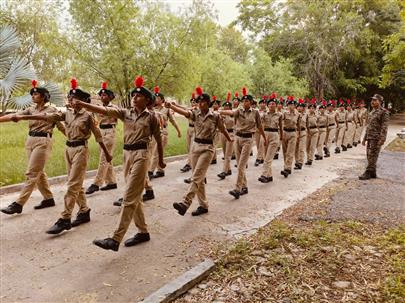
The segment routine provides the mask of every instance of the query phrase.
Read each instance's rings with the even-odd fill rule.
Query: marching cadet
[[[67,172],[68,176],[67,185],[67,191],[64,197],[65,207],[60,217],[57,221],[47,232],[49,234],[58,234],[65,230],[67,230],[85,223],[90,222],[90,213],[91,209],[87,206],[86,198],[83,187],[89,153],[88,148],[88,140],[92,133],[99,144],[105,155],[107,161],[111,162],[112,158],[103,142],[102,136],[98,128],[92,115],[77,106],[77,101],[86,104],[90,104],[90,94],[78,88],[77,79],[71,79],[71,89],[68,95],[68,107],[65,113],[59,112],[31,115],[26,115],[18,116],[18,120],[43,120],[51,122],[64,121],[66,128],[66,134],[68,141],[66,141],[65,159],[67,164]],[[78,204],[79,208],[76,219],[71,223],[71,216],[75,204]]]
[[[340,147],[342,147],[342,151],[346,151],[347,150],[346,146],[343,145],[343,140],[345,132],[347,127],[346,122],[346,114],[344,102],[343,100],[339,100],[339,105],[338,110],[336,116],[337,125],[336,134],[336,143],[335,154],[340,153]]]
[[[348,98],[346,108],[346,131],[344,137],[344,141],[343,145],[347,148],[352,148],[352,143],[353,145],[355,127],[356,127],[354,123],[354,112],[352,109],[351,102]]]
[[[307,121],[308,115],[306,112],[306,104],[305,104],[303,99],[299,99],[297,108],[300,118],[297,132],[301,133],[297,137],[295,151],[295,165],[294,169],[302,169],[305,157],[305,152],[307,148]]]
[[[221,133],[220,136],[224,157],[223,167],[223,171],[217,175],[222,181],[224,179],[232,174],[231,167],[231,160],[233,151],[234,129],[234,119],[230,116],[224,116],[223,119],[224,124],[231,139],[231,141],[228,141],[225,135]],[[228,102],[230,101],[231,94],[232,93],[228,92],[226,100],[223,104],[223,110],[232,110],[232,103]]]
[[[277,107],[276,111],[282,114],[283,114],[285,110],[284,109],[284,99],[281,95],[278,101],[276,101]],[[279,157],[279,151],[281,147],[282,143],[282,139],[280,137],[279,145],[277,149],[277,151],[275,155],[274,156],[274,160],[277,160]]]
[[[317,122],[318,118],[315,112],[316,101],[312,100],[308,107],[309,112],[307,116],[307,122],[306,126],[307,130],[307,141],[306,145],[307,159],[306,165],[312,165],[312,161],[313,162],[316,149],[319,136],[319,134]]]
[[[21,213],[24,206],[36,185],[44,199],[37,205],[33,209],[40,209],[55,206],[55,203],[52,192],[50,190],[46,174],[44,170],[45,164],[50,155],[52,148],[52,133],[55,126],[65,135],[65,126],[60,122],[55,123],[46,121],[29,121],[29,128],[28,137],[26,141],[25,146],[28,158],[28,165],[26,173],[26,179],[22,189],[17,200],[5,208],[1,209],[3,213],[8,214]],[[30,91],[34,105],[15,114],[11,114],[0,117],[0,122],[6,122],[13,121],[17,122],[16,115],[33,115],[57,112],[57,109],[49,104],[51,97],[49,91],[44,87],[37,87],[37,80],[32,80],[32,87]]]
[[[214,138],[214,148],[215,146],[213,158],[211,162],[211,164],[217,164],[217,148],[216,148],[220,140],[218,132],[217,132]],[[218,98],[214,95],[213,97],[212,95],[212,100],[211,107],[213,112],[218,112],[219,109],[221,105],[221,101],[216,99]]]
[[[272,167],[272,162],[279,146],[279,142],[283,137],[282,126],[283,128],[282,118],[283,114],[277,111],[276,110],[276,99],[271,97],[268,103],[268,111],[264,115],[263,120],[263,126],[266,137],[268,144],[267,148],[265,151],[265,158],[263,167],[263,171],[262,175],[257,180],[263,183],[273,182]]]
[[[235,189],[230,191],[229,194],[235,197],[235,199],[239,199],[240,196],[248,193],[247,181],[245,172],[247,163],[249,158],[253,143],[253,135],[257,127],[264,140],[265,145],[267,148],[267,140],[264,133],[259,112],[251,108],[251,104],[253,103],[253,97],[247,94],[247,90],[244,86],[242,99],[243,103],[243,107],[232,111],[226,110],[221,111],[221,115],[228,115],[233,117],[235,122],[236,136],[236,155],[238,174],[235,186]]]
[[[264,163],[264,152],[265,154],[264,147],[264,143],[262,139],[261,141],[261,136],[260,132],[257,128],[255,134],[255,142],[257,150],[257,154],[255,163],[254,164],[255,166],[259,166],[259,165]],[[265,114],[267,110],[267,96],[263,96],[261,100],[259,102],[259,111],[260,117],[263,123],[263,117]]]
[[[369,112],[368,123],[365,135],[362,141],[362,145],[367,145],[367,166],[365,172],[358,178],[361,180],[367,180],[373,178],[377,178],[376,170],[376,166],[380,150],[386,139],[388,127],[389,116],[389,112],[380,105],[383,101],[383,97],[379,94],[375,94],[371,100],[371,105],[372,109],[370,113]]]
[[[352,143],[355,148],[358,144],[358,133],[361,126],[360,126],[359,107],[359,103],[357,100],[355,104],[354,103],[353,116],[353,122],[355,126],[353,132],[353,138]]]
[[[157,85],[155,88],[155,94],[156,100],[155,107],[155,111],[159,113],[162,117],[164,122],[163,126],[162,137],[162,141],[163,149],[165,148],[168,142],[168,133],[167,129],[168,125],[168,121],[174,126],[177,132],[178,137],[181,138],[181,132],[179,127],[173,115],[169,109],[164,106],[165,100],[164,95],[160,91],[159,87]],[[153,153],[152,163],[149,169],[149,171],[153,173],[156,170],[155,174],[149,176],[155,178],[164,177],[165,173],[163,168],[159,167],[159,156],[157,150],[151,152]]]
[[[86,190],[86,194],[91,194],[99,190],[103,191],[107,190],[116,189],[117,187],[116,177],[112,163],[107,162],[104,154],[100,148],[100,153],[99,164],[96,176],[92,185]],[[99,115],[99,125],[100,131],[102,135],[104,144],[105,144],[110,155],[113,155],[116,140],[115,135],[115,130],[118,119],[102,115]],[[107,82],[103,82],[100,90],[98,93],[102,102],[103,106],[112,107],[116,106],[110,103],[115,97],[114,92],[108,89],[107,88]],[[100,188],[100,186],[105,183],[105,186]]]
[[[282,148],[283,152],[284,164],[284,169],[280,172],[286,179],[292,172],[292,164],[294,157],[297,139],[297,134],[299,138],[301,134],[300,121],[301,117],[299,113],[297,112],[294,97],[290,95],[287,99],[287,105],[288,109],[284,112],[282,117],[283,133]]]
[[[323,160],[323,150],[325,143],[327,128],[329,124],[328,116],[325,114],[326,102],[324,99],[318,109],[317,122],[319,133],[319,135],[317,145],[317,152],[315,155],[315,160]],[[326,153],[325,156],[326,158]]]
[[[328,118],[327,132],[325,142],[326,140],[325,147],[324,151],[325,153],[324,157],[330,157],[330,152],[332,145],[332,143],[336,141],[336,136],[337,114],[334,109],[334,100],[330,100],[327,105],[327,108],[326,115]]]
[[[359,145],[361,142],[361,138],[363,131],[367,124],[367,118],[368,114],[367,112],[367,108],[365,108],[364,100],[361,100],[359,104],[358,114],[359,120],[359,127],[356,131],[355,140]]]
[[[138,229],[138,233],[133,237],[125,241],[125,247],[133,246],[150,240],[150,235],[148,231],[143,210],[143,204],[141,195],[145,185],[145,180],[147,172],[150,153],[148,148],[152,135],[155,139],[159,156],[159,167],[164,168],[162,138],[160,131],[159,121],[155,114],[151,113],[146,107],[154,103],[155,97],[153,93],[144,87],[144,79],[139,76],[134,80],[135,88],[131,91],[132,103],[132,108],[112,108],[94,105],[81,102],[75,102],[77,106],[82,107],[89,111],[117,118],[123,121],[124,127],[124,173],[126,182],[126,186],[123,199],[123,206],[121,212],[120,221],[112,237],[93,241],[94,244],[104,249],[109,250],[118,251],[120,243],[125,235],[132,220]]]
[[[237,90],[234,95],[234,97],[232,101],[232,108],[234,109],[238,109],[240,104],[241,99],[239,97],[239,93]]]
[[[229,142],[231,139],[218,112],[210,110],[211,103],[210,96],[202,91],[202,87],[197,87],[196,90],[198,97],[198,101],[199,109],[193,110],[186,110],[178,106],[174,103],[166,103],[165,106],[193,121],[195,126],[195,135],[194,142],[192,146],[192,164],[193,172],[191,185],[183,198],[183,202],[173,203],[173,207],[177,210],[179,214],[183,216],[191,205],[193,199],[196,194],[200,205],[196,210],[192,212],[192,216],[198,216],[208,212],[208,203],[205,192],[205,186],[204,182],[208,168],[213,157],[215,147],[214,140],[217,130],[224,134]]]
[[[194,138],[194,125],[193,123],[190,119],[189,122],[186,135],[186,145],[188,157],[187,156],[187,161],[184,167],[179,170],[182,172],[187,172],[192,169],[191,168],[191,146],[193,142]],[[195,99],[195,94],[193,91],[190,101],[191,106],[191,110],[195,109],[197,108],[196,97]]]

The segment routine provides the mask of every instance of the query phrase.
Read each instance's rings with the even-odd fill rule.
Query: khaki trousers
[[[217,158],[217,146],[220,141],[219,133],[217,132],[213,140],[214,146],[214,153],[212,159],[213,160]]]
[[[115,184],[117,183],[115,174],[114,169],[112,163],[107,162],[105,155],[103,151],[100,146],[99,151],[100,149],[99,164],[97,174],[95,178],[94,184],[98,186],[105,184]],[[112,156],[114,151],[115,145],[115,128],[110,129],[100,129],[103,139],[104,144],[105,144],[108,151]]]
[[[65,152],[65,159],[67,167],[67,173],[68,177],[67,184],[67,191],[64,197],[65,210],[61,214],[62,219],[70,219],[75,205],[76,203],[79,207],[79,213],[86,213],[89,209],[87,205],[86,198],[84,191],[83,184],[87,167],[88,158],[89,154],[87,144],[86,146],[70,147],[66,147]]]
[[[306,150],[307,154],[307,160],[312,161],[314,160],[314,155],[316,150],[319,134],[318,129],[314,128],[316,129],[309,129],[307,136],[307,146]]]
[[[238,172],[235,189],[239,191],[243,188],[247,188],[246,170],[246,166],[248,162],[250,155],[253,143],[253,139],[251,138],[244,138],[237,136],[235,141],[236,143],[235,149]]]
[[[295,152],[295,163],[299,163],[302,164],[304,163],[306,148],[307,150],[307,132],[306,130],[302,131],[298,139],[298,131],[297,134],[297,138]]]
[[[233,142],[227,140],[225,136],[221,132],[220,137],[223,150],[224,157],[223,168],[223,172],[227,172],[231,170],[231,160],[233,152],[233,146],[234,146]],[[228,133],[232,140],[234,137],[233,133]]]
[[[152,167],[151,166],[152,158],[152,153],[154,149],[155,149],[157,145],[156,141],[152,135],[152,138],[148,147],[148,154],[149,152],[148,161],[148,168]],[[145,190],[153,190],[152,182],[150,180],[148,173],[146,173],[145,180]],[[150,171],[150,169],[147,170]]]
[[[26,141],[25,146],[28,158],[28,164],[26,172],[25,171],[26,180],[18,198],[16,202],[22,206],[26,203],[35,187],[36,186],[41,193],[44,199],[49,199],[53,198],[52,192],[50,190],[49,185],[47,180],[47,176],[44,170],[45,164],[50,155],[52,147],[52,139],[47,137],[33,137],[29,136]]]
[[[346,125],[344,123],[340,123],[337,128],[336,135],[336,147],[340,147],[339,148],[343,145],[344,132],[345,134],[346,129]]]
[[[257,131],[255,134],[255,142],[257,150],[257,154],[256,159],[261,160],[265,159],[264,158],[265,150],[264,144],[264,140],[261,139],[261,135],[260,132]]]
[[[146,149],[141,149],[132,151],[124,150],[124,172],[126,187],[123,198],[123,205],[120,217],[120,221],[116,230],[115,230],[112,238],[118,242],[121,242],[132,220],[133,220],[140,233],[146,233],[148,232],[143,209],[142,194],[145,184],[145,179],[148,167],[149,157],[150,152]]]
[[[292,170],[292,164],[294,157],[296,147],[297,139],[297,132],[295,131],[290,132],[284,131],[282,143],[282,147],[284,162],[284,169]]]
[[[153,157],[152,158],[152,162],[150,167],[150,171],[154,172],[156,168],[158,172],[159,171],[163,172],[165,170],[158,165],[159,160],[157,148],[157,144],[156,146],[155,144],[154,149],[152,152]],[[168,143],[168,133],[166,128],[162,130],[161,136],[162,140],[162,143],[163,151]]]
[[[327,131],[327,135],[326,142],[325,144],[328,150],[329,152],[330,150],[333,142],[337,142],[335,141],[336,137],[336,126],[329,126]]]
[[[265,151],[265,155],[262,175],[268,177],[272,177],[272,163],[275,155],[279,146],[280,140],[279,133],[277,132],[265,132],[266,137],[268,142],[267,150]]]
[[[205,180],[208,169],[214,154],[215,146],[208,144],[202,144],[194,142],[192,146],[192,150],[191,165],[193,169],[190,186],[187,192],[183,197],[184,203],[188,208],[192,203],[193,198],[197,195],[198,200],[201,207],[208,209],[208,202],[206,198],[205,187]]]
[[[194,133],[194,127],[188,127],[186,134],[186,146],[188,155],[187,160],[187,164],[191,166],[191,147],[193,143],[195,131]]]
[[[327,134],[326,129],[327,128],[319,128],[319,135],[317,145],[317,155],[323,157],[323,148],[325,144],[326,134]]]
[[[361,125],[359,123],[356,129],[354,138],[354,142],[358,142],[361,141],[361,138],[363,130],[363,126],[359,126]]]
[[[344,135],[343,144],[343,145],[348,146],[349,144],[351,145],[353,144],[354,134],[355,126],[353,122],[348,122],[347,125],[347,129]]]

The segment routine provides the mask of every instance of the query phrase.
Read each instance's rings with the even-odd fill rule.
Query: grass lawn
[[[24,174],[26,169],[27,161],[27,157],[24,146],[28,131],[28,121],[22,121],[18,123],[13,122],[0,124],[0,186],[8,185],[23,182],[25,178]],[[46,173],[50,176],[66,175],[66,167],[64,159],[64,153],[66,137],[55,128],[53,139],[53,148],[51,157],[48,161],[46,167]],[[169,143],[165,150],[165,156],[172,156],[186,153],[186,147],[185,138],[188,121],[181,117],[177,117],[177,121],[182,131],[182,138],[178,138],[174,128],[169,122]],[[123,158],[122,152],[123,140],[123,125],[119,121],[117,129],[117,146],[114,153],[113,165],[118,165],[122,164]],[[97,144],[92,136],[89,141],[90,155],[88,165],[88,170],[96,169],[98,165],[99,149]]]

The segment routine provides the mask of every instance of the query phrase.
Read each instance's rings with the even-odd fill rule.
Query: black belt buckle
[[[29,131],[29,136],[36,137],[46,137],[50,136],[48,137],[52,138],[52,134],[51,133],[41,132]]]
[[[264,128],[264,131],[271,132],[278,132],[278,129],[276,128]]]
[[[123,149],[126,150],[134,150],[147,149],[147,143],[143,142],[139,142],[141,143],[128,144],[124,144],[124,145]]]
[[[293,132],[297,130],[294,128],[284,128],[284,131],[291,132]]]
[[[111,129],[115,127],[115,125],[113,124],[100,124],[99,127],[101,129]]]
[[[243,138],[252,138],[253,134],[252,136],[252,133],[243,133],[237,132],[236,135]]]
[[[66,145],[69,147],[73,147],[84,146],[86,143],[87,142],[83,140],[79,140],[77,141],[66,141]]]
[[[213,144],[213,140],[209,139],[206,139],[196,138],[193,140],[197,143],[202,144],[211,144],[211,145]]]

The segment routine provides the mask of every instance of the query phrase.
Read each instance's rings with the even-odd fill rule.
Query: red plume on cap
[[[316,99],[314,98],[312,98],[311,103],[312,104],[314,105],[316,103]]]
[[[140,88],[143,87],[144,83],[144,80],[142,76],[137,76],[134,81],[134,84],[136,88]]]
[[[73,90],[77,88],[78,87],[78,83],[76,79],[74,78],[73,77],[70,81],[71,86],[71,90],[72,88]]]
[[[192,99],[195,99],[195,92],[192,92]]]
[[[216,101],[216,96],[214,94],[212,97],[213,102],[214,101]]]
[[[235,97],[238,98],[239,94],[239,92],[237,90],[235,93]]]
[[[305,103],[303,102],[305,101],[301,98],[299,98],[298,102],[301,104]]]
[[[31,83],[33,88],[36,88],[37,82],[36,80],[32,80]]]
[[[160,88],[157,86],[155,86],[154,89],[155,94],[158,94],[160,92]]]
[[[197,95],[201,96],[203,94],[203,90],[199,85],[197,88],[196,86],[196,91]]]
[[[104,91],[105,90],[107,89],[107,82],[105,81],[106,82],[102,82],[101,87]]]
[[[229,102],[231,97],[231,93],[229,90],[227,94],[226,101],[228,101]]]
[[[275,99],[276,97],[276,93],[273,92],[270,97],[270,99]]]
[[[247,95],[247,89],[248,88],[244,87],[242,89],[242,95],[245,96]]]
[[[324,106],[328,105],[327,104],[327,103],[324,99],[322,102],[323,107]]]
[[[350,99],[347,99],[347,103],[348,105],[352,102],[351,101]]]
[[[284,98],[281,96],[280,95],[279,101],[284,101]]]

